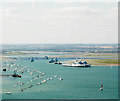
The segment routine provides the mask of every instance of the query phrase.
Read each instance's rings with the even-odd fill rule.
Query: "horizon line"
[[[50,44],[52,45],[57,44],[55,45],[59,44],[57,45],[68,44],[80,44],[78,45],[83,44],[120,44],[120,43],[2,43],[4,44],[0,44],[1,45],[50,45]]]

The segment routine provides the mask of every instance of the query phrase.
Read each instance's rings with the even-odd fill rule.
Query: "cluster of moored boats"
[[[59,61],[58,60],[57,56],[54,60],[53,57],[50,61],[49,59],[49,63],[59,64],[63,64]]]
[[[18,87],[18,91],[21,91],[22,92],[35,86],[43,85],[44,84],[52,80],[56,79],[60,81],[61,81],[64,79],[60,76],[56,75],[56,74],[50,77],[50,75],[43,72],[37,70],[33,70],[27,66],[21,66],[15,63],[15,61],[10,61],[9,63],[5,62],[1,65],[1,70],[2,68],[3,72],[6,72],[5,74],[8,72],[6,71],[11,71],[11,74],[13,71],[13,74],[7,75],[6,76],[20,77],[21,79],[17,79],[20,81],[17,81],[14,85],[13,83],[13,87]],[[28,77],[29,75],[29,79],[23,80],[25,79],[24,77],[22,78],[22,76],[25,72]],[[9,91],[7,92],[6,93],[6,94],[10,94],[13,93]],[[1,73],[3,74],[5,73]]]
[[[13,71],[13,74],[7,75],[6,76],[18,77],[21,78],[23,73],[29,72],[28,73],[30,74],[31,78],[31,80],[30,81],[22,82],[22,80],[17,82],[17,83],[12,86],[15,87],[16,87],[20,85],[23,87],[19,90],[23,92],[25,90],[29,88],[31,88],[35,85],[32,83],[36,81],[36,83],[37,87],[39,85],[41,85],[49,81],[49,80],[53,80],[54,78],[58,78],[58,81],[59,79],[60,81],[64,79],[60,77],[59,78],[58,77],[58,75],[54,75],[54,77],[43,78],[45,77],[43,76],[47,74],[46,73],[35,70],[30,69],[29,67],[25,66],[24,67],[16,64],[15,61],[11,61],[8,63],[4,62],[2,66],[1,67],[3,72],[7,72],[9,70]],[[82,60],[80,61],[79,62],[77,58],[76,61],[70,64],[65,63],[61,63],[60,60],[59,62],[57,56],[54,60],[53,57],[50,61],[49,59],[49,63],[60,64],[64,66],[71,67],[90,67],[91,65],[87,63],[88,62]],[[32,59],[29,61],[34,62],[33,56]],[[6,94],[11,94],[11,92],[6,92]],[[45,59],[48,59],[47,55],[46,57],[45,55]],[[26,87],[23,85],[27,84],[28,86]],[[103,89],[103,85],[100,89],[102,90]]]

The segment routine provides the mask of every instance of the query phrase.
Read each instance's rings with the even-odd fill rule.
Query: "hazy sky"
[[[87,0],[87,2],[60,2],[57,0],[51,0],[56,2],[10,2],[2,3],[2,6],[0,6],[0,15],[2,18],[2,22],[0,26],[0,30],[2,34],[2,41],[4,44],[7,43],[13,44],[22,43],[22,44],[27,43],[33,43],[37,44],[44,43],[117,43],[118,41],[118,6],[117,2],[88,2],[93,0]]]

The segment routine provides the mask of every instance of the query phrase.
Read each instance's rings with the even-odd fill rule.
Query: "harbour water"
[[[23,77],[19,78],[8,77],[6,76],[2,77],[2,99],[117,99],[118,97],[118,66],[92,66],[89,68],[69,67],[65,67],[61,65],[55,64],[51,64],[47,62],[49,61],[44,59],[38,60],[33,61],[35,62],[31,62],[28,60],[17,59],[17,60],[13,62],[18,65],[18,66],[17,70],[21,65],[21,69],[26,66],[28,67],[27,69],[31,70],[33,74],[34,75],[30,75],[27,70],[26,72],[19,74]],[[13,73],[13,70],[11,66],[11,70],[7,70],[6,72],[2,72],[2,74],[9,74]],[[42,81],[42,80],[46,80],[48,81],[46,83],[39,85],[37,85],[37,83]],[[38,72],[45,73],[44,75],[40,75],[39,77],[35,77],[38,75]],[[100,87],[102,83],[104,87],[103,91],[100,91]],[[33,87],[29,88],[28,87],[29,85],[33,85]],[[6,94],[6,92],[10,92],[13,94]],[[20,82],[24,83],[23,85],[19,85]],[[48,78],[52,78],[51,80],[47,80],[47,77]],[[7,61],[6,64],[8,64],[11,62]],[[22,91],[20,90],[24,88],[27,88]],[[63,78],[63,80],[59,80],[59,78]],[[56,74],[59,77],[55,77]],[[41,79],[40,78],[40,77],[44,77]],[[37,78],[36,80],[34,79]]]

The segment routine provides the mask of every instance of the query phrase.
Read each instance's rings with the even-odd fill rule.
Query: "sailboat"
[[[58,63],[58,58],[56,56],[55,63],[56,64],[63,64],[59,61]]]
[[[102,83],[100,90],[103,90],[103,85]]]
[[[55,60],[55,64],[58,64],[58,58],[56,56]]]
[[[31,62],[34,62],[34,60],[32,56]]]

